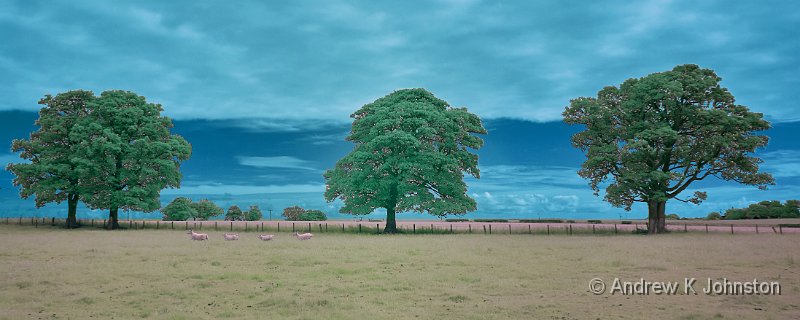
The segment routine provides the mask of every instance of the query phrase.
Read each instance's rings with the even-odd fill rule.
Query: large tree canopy
[[[602,183],[609,179],[605,199],[611,204],[629,210],[634,202],[648,203],[649,218],[648,233],[665,233],[665,203],[669,198],[698,204],[706,198],[706,193],[697,190],[691,197],[679,197],[692,183],[712,176],[764,188],[775,181],[770,174],[759,172],[760,159],[751,155],[758,148],[766,145],[769,138],[754,133],[771,127],[762,114],[750,112],[746,106],[736,104],[733,95],[719,84],[721,80],[712,70],[700,68],[696,65],[680,65],[670,71],[652,74],[642,78],[628,80],[618,87],[611,86],[603,88],[596,97],[582,97],[573,100],[563,113],[565,123],[585,125],[585,130],[572,136],[572,144],[586,153],[587,159],[578,173],[589,181],[591,188],[598,194]]]
[[[77,227],[76,213],[78,201],[85,198],[88,192],[86,189],[87,181],[93,179],[92,160],[79,152],[88,142],[84,133],[88,128],[96,125],[90,117],[91,111],[90,105],[96,98],[91,91],[76,90],[59,94],[55,96],[47,95],[38,102],[44,106],[39,113],[39,118],[35,123],[40,128],[31,134],[29,140],[14,140],[12,144],[12,152],[21,152],[20,157],[31,162],[10,164],[6,168],[15,175],[13,182],[15,186],[21,186],[20,196],[26,199],[34,194],[36,206],[40,207],[51,202],[61,203],[64,199],[68,201],[68,209],[67,228]]]
[[[476,202],[466,194],[466,185],[463,180],[464,172],[479,179],[478,157],[468,149],[479,149],[484,141],[473,134],[486,134],[479,118],[464,108],[453,108],[424,89],[405,89],[396,91],[363,107],[350,116],[354,119],[351,132],[347,139],[355,143],[354,150],[336,163],[335,168],[325,172],[327,187],[325,197],[328,202],[340,197],[345,202],[340,212],[359,215],[368,214],[379,208],[387,209],[387,221],[385,232],[391,233],[396,232],[395,213],[399,211],[427,212],[436,216],[465,213],[476,209]]]
[[[191,153],[191,147],[188,142],[178,135],[169,134],[173,125],[171,119],[161,116],[162,105],[147,102],[145,98],[132,92],[115,90],[104,92],[90,104],[91,113],[89,117],[93,119],[90,126],[83,127],[83,136],[87,137],[87,144],[78,152],[91,161],[94,181],[86,186],[93,194],[85,200],[91,208],[109,209],[108,229],[118,229],[118,209],[151,212],[160,208],[160,190],[169,187],[179,187],[181,179],[180,161],[187,160]]]

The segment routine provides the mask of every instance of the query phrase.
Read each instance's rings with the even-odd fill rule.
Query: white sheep
[[[192,230],[191,229],[186,233],[191,235],[191,239],[194,240],[202,241],[203,240],[209,240],[209,236],[207,234],[201,233],[196,233]]]
[[[301,234],[297,232],[296,231],[294,235],[300,240],[307,240],[312,238],[313,236],[313,234],[309,233],[305,233]]]
[[[237,234],[231,234],[225,233],[224,235],[224,239],[227,240],[239,240],[239,235]]]
[[[264,241],[268,241],[273,239],[274,235],[258,235],[257,238]]]

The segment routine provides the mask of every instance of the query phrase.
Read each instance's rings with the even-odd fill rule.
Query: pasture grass
[[[213,319],[381,319],[657,319],[784,319],[800,317],[800,273],[796,261],[800,258],[799,235],[671,234],[651,237],[634,235],[609,236],[444,234],[386,235],[323,233],[308,241],[298,241],[288,233],[278,233],[275,240],[262,242],[252,233],[242,233],[240,241],[223,241],[222,232],[209,232],[211,241],[190,241],[182,230],[105,231],[92,229],[69,230],[0,225],[0,319]],[[681,281],[686,277],[697,277],[699,289],[707,277],[746,281],[754,279],[781,282],[781,296],[709,296],[705,295],[647,296],[595,295],[589,292],[589,281],[596,277],[606,280],[608,287],[615,276],[624,280]]]

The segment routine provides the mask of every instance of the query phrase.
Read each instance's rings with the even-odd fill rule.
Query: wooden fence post
[[[779,228],[780,234],[783,234],[782,229],[782,225],[779,224]]]
[[[415,224],[416,223],[412,224],[413,230],[414,235],[416,232]]]
[[[342,223],[342,232],[345,232],[345,225],[346,224]]]
[[[233,221],[231,221],[230,224],[230,230],[232,233],[233,229]]]
[[[310,232],[311,230],[311,223],[308,223],[308,231],[306,232]]]
[[[55,226],[55,218],[53,217],[51,217],[51,226]]]
[[[362,227],[360,223],[358,225],[358,229],[359,229],[358,233],[361,233],[362,229]]]
[[[734,234],[734,227],[732,223],[731,226],[731,234]]]
[[[595,233],[595,226],[596,225],[592,224],[592,229],[594,235]]]
[[[492,226],[493,225],[489,224],[489,234],[492,234]]]
[[[487,232],[487,230],[486,225],[483,225],[484,234],[488,233]]]
[[[157,221],[156,226],[157,231],[160,227],[160,222],[159,220],[155,220]]]
[[[281,223],[277,222],[277,232],[280,232],[280,224]]]
[[[171,221],[171,229],[174,230],[174,221]]]
[[[687,233],[688,231],[688,229],[687,224],[684,224],[684,232]]]
[[[470,235],[472,232],[471,228],[471,224],[468,224],[469,231]]]
[[[759,234],[758,224],[755,225],[756,233]]]
[[[550,235],[550,227],[548,223],[547,228],[547,235]]]
[[[249,222],[245,221],[245,232],[249,231],[248,230],[248,223]]]
[[[293,221],[292,226],[292,232],[295,232],[295,224]]]
[[[452,235],[453,231],[453,227],[451,223],[450,228],[450,232]]]
[[[705,223],[705,230],[707,234],[709,232],[708,227],[707,223],[706,225]]]
[[[376,233],[380,234],[380,230],[379,223],[376,223]]]
[[[529,234],[532,234],[531,226],[532,225],[528,224]]]
[[[615,234],[618,234],[617,224],[614,224],[614,228]]]

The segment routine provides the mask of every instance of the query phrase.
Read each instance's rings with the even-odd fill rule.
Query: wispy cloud
[[[261,168],[273,168],[294,169],[315,171],[317,169],[311,166],[312,162],[289,156],[264,157],[250,156],[239,156],[237,159],[240,165]]]
[[[307,193],[312,192],[322,194],[325,189],[325,185],[301,184],[275,185],[247,185],[227,184],[208,182],[201,182],[197,184],[187,180],[181,188],[177,189],[167,189],[162,192],[165,195],[190,195],[188,194],[217,195],[229,194],[236,195],[257,194],[270,193]]]
[[[800,150],[777,150],[762,154],[762,158],[764,162],[762,166],[765,172],[772,173],[775,178],[785,178],[800,177]]]
[[[344,123],[355,109],[398,88],[423,87],[456,106],[465,106],[483,118],[512,118],[539,121],[557,121],[570,98],[593,95],[604,86],[618,84],[628,78],[663,71],[682,63],[696,63],[716,70],[740,102],[776,121],[796,121],[799,79],[793,76],[797,72],[799,43],[795,39],[798,5],[792,1],[767,5],[745,2],[700,2],[684,0],[614,1],[575,6],[556,1],[498,3],[490,1],[464,0],[376,4],[365,1],[329,1],[314,4],[295,2],[288,4],[253,2],[232,6],[211,2],[198,6],[156,1],[116,3],[87,0],[41,6],[14,2],[0,3],[0,35],[6,45],[0,52],[0,72],[16,75],[0,79],[0,109],[37,110],[36,100],[44,94],[79,88],[95,90],[130,89],[164,105],[166,114],[177,119],[266,119],[244,123],[259,131],[297,131],[298,126],[281,122],[286,119]]]

